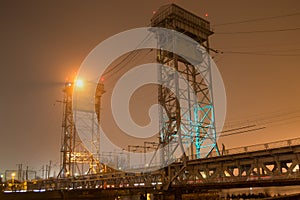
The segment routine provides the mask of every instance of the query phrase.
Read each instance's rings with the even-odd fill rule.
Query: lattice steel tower
[[[76,83],[72,82],[67,82],[63,90],[64,94],[63,104],[64,106],[62,124],[61,152],[61,169],[57,177],[65,177],[70,176],[83,175],[86,173],[99,173],[102,167],[95,155],[91,154],[86,148],[77,134],[74,121],[73,110],[72,105],[73,107],[72,97],[73,99],[73,90],[75,86],[76,88]],[[98,83],[97,90],[95,96],[95,109],[97,116],[92,123],[97,120],[99,123],[100,121],[101,97],[104,92],[104,88],[103,84]],[[101,138],[97,137],[98,141]],[[95,133],[91,133],[92,135]]]
[[[212,90],[211,72],[210,63],[201,63],[201,69],[200,71],[194,66],[182,57],[171,52],[161,49],[157,49],[157,59],[158,63],[169,66],[172,70],[160,67],[158,72],[161,85],[159,87],[159,102],[164,109],[160,109],[160,142],[162,147],[173,143],[173,149],[164,152],[162,158],[164,161],[169,160],[172,152],[176,150],[180,142],[190,141],[192,144],[188,150],[184,153],[184,159],[186,154],[191,159],[206,157],[215,149],[218,153],[214,113],[214,108]],[[174,4],[170,4],[160,8],[154,15],[151,20],[151,27],[160,27],[175,30],[188,36],[206,48],[207,53],[209,49],[209,44],[208,37],[214,33],[210,29],[209,22],[189,12]],[[190,87],[180,85],[182,77],[188,81],[193,91],[188,91]],[[196,94],[196,99],[193,99],[192,93]],[[186,102],[186,105],[180,105],[180,102]],[[201,56],[208,56],[208,53],[205,54]],[[179,72],[179,76],[174,72]]]

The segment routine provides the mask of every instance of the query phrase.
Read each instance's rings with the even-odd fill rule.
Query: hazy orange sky
[[[61,100],[63,86],[67,77],[72,77],[88,53],[99,43],[110,36],[129,29],[149,25],[154,10],[172,1],[162,0],[145,1],[135,0],[119,1],[115,0],[107,1],[84,1],[76,0],[60,1],[56,0],[34,1],[0,0],[1,45],[0,64],[1,68],[0,79],[1,96],[0,101],[0,173],[7,169],[17,169],[16,164],[21,163],[37,170],[52,160],[55,165],[59,165],[62,107],[56,100]],[[300,37],[300,0],[251,0],[247,1],[233,0],[222,1],[212,0],[183,0],[173,2],[194,13],[209,20],[212,28],[215,33],[210,39],[210,47],[225,52],[221,54],[213,54],[215,60],[223,77],[226,89],[228,105],[227,109],[227,124],[232,124],[228,128],[251,124],[267,127],[263,130],[221,138],[220,142],[225,144],[228,148],[299,137],[300,129],[299,124],[300,120]]]

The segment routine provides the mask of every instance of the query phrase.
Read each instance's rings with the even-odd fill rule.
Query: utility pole
[[[22,170],[23,172],[22,168],[22,164],[17,164],[18,168],[17,180],[18,179],[20,181],[22,181]]]
[[[50,178],[50,174],[52,166],[52,161],[50,159],[49,163],[48,170],[47,178]]]

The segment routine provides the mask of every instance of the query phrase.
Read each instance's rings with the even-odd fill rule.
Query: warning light
[[[101,77],[100,81],[103,82],[104,82],[105,78],[103,77]]]
[[[208,17],[208,13],[205,13],[205,17]]]
[[[152,14],[155,15],[156,13],[156,11],[153,11]]]

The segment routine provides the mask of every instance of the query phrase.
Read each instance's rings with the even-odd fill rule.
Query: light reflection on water
[[[257,187],[247,188],[243,188],[227,189],[221,190],[222,195],[233,194],[244,194],[242,193],[249,194],[267,193],[273,196],[278,194],[283,195],[297,194],[300,193],[300,186],[277,186],[275,187]]]

